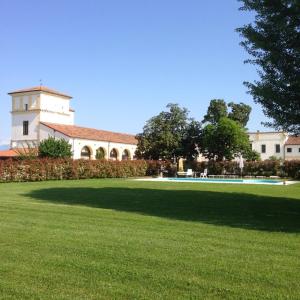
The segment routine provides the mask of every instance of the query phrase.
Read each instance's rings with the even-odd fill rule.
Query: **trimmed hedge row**
[[[296,160],[288,161],[281,162],[277,160],[266,160],[264,161],[254,161],[244,162],[243,176],[271,176],[290,177],[296,179],[300,179],[300,160]],[[234,161],[228,161],[220,162],[211,161],[207,162],[192,162],[191,167],[195,171],[203,172],[206,167],[208,170],[208,174],[213,174],[217,175],[226,174],[236,174],[240,175],[241,171],[239,167],[239,163]]]
[[[10,160],[0,161],[0,182],[38,181],[51,180],[74,179],[97,178],[120,178],[145,176],[147,168],[147,164],[144,160],[130,161],[118,161],[96,160],[83,160],[61,159],[36,159],[32,160]]]
[[[243,176],[271,176],[290,177],[296,179],[300,179],[300,160],[287,161],[283,162],[271,160],[267,160],[263,161],[249,162],[244,162]],[[241,175],[241,171],[237,162],[233,161],[226,161],[218,162],[214,161],[202,162],[185,162],[184,170],[190,168],[197,172],[203,172],[206,167],[208,170],[208,174],[220,175],[224,174]],[[158,175],[161,171],[167,176],[172,176],[176,175],[176,165],[169,161],[148,161],[147,164],[148,164],[147,175]]]
[[[96,178],[117,178],[138,177],[147,175],[152,176],[158,175],[162,172],[166,176],[175,176],[177,171],[176,164],[169,161],[146,161],[142,160],[128,161],[87,160],[57,159],[35,159],[31,160],[8,160],[0,161],[0,182],[40,181],[49,180],[75,179]],[[243,176],[273,176],[290,177],[296,179],[300,179],[300,160],[288,161],[281,163],[279,161],[268,160],[256,162],[244,162]],[[192,168],[194,171],[201,172],[206,168],[208,169],[208,174],[220,175],[221,174],[240,174],[240,169],[237,162],[231,161],[218,162],[212,161],[207,162],[190,162],[186,164],[185,168]]]

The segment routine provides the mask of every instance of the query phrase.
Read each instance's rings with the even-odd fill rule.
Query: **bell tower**
[[[40,141],[40,122],[46,122],[58,124],[73,125],[74,123],[74,111],[70,107],[70,100],[73,98],[70,96],[43,86],[34,87],[26,89],[18,90],[8,93],[12,98],[12,102],[11,118],[12,122],[11,137],[11,148],[36,147]]]

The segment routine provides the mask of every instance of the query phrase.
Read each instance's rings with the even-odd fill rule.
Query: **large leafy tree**
[[[243,127],[245,127],[249,120],[249,117],[251,112],[251,108],[250,106],[243,103],[237,103],[231,102],[228,104],[222,99],[212,99],[207,110],[207,112],[203,119],[203,123],[217,124],[221,118],[227,117],[237,122]]]
[[[197,157],[200,153],[201,149],[201,137],[202,133],[201,124],[200,122],[193,120],[191,120],[191,121],[188,125],[182,141],[182,148],[183,156],[189,160],[193,160],[197,158]]]
[[[170,103],[167,106],[168,111],[164,111],[153,117],[147,121],[143,129],[143,132],[137,135],[138,144],[137,147],[136,156],[147,159],[170,159],[183,155],[183,146],[182,142],[189,124],[188,111],[186,108],[182,108],[175,104]]]
[[[213,159],[219,161],[224,159],[231,160],[240,153],[244,154],[249,153],[250,149],[249,139],[245,129],[240,126],[237,122],[226,117],[222,117],[217,124],[209,124],[204,127],[201,139],[201,145],[202,151],[205,157],[209,159]]]
[[[209,106],[206,114],[203,119],[202,123],[208,122],[214,124],[218,123],[219,120],[224,117],[227,117],[227,106],[226,102],[222,99],[212,99]]]
[[[239,123],[242,127],[246,127],[247,123],[248,123],[251,111],[252,110],[250,106],[243,103],[238,103],[230,102],[228,105],[228,106],[231,110],[228,114],[228,118],[229,118]]]
[[[250,11],[256,13],[254,24],[249,24],[237,29],[244,39],[241,44],[253,58],[246,61],[259,66],[260,81],[246,82],[245,83],[256,102],[262,104],[265,115],[273,119],[272,123],[267,121],[266,125],[298,134],[300,133],[300,4],[299,0],[239,0],[244,3],[240,10]]]
[[[59,158],[68,158],[72,156],[71,146],[66,140],[62,139],[57,139],[53,137],[49,137],[49,138],[44,140],[40,142],[38,149],[39,155],[40,157]]]
[[[143,132],[137,135],[138,143],[136,154],[138,157],[148,159],[172,159],[180,157],[184,157],[188,159],[194,159],[198,156],[201,137],[201,123],[194,120],[188,117],[188,109],[179,107],[177,104],[168,104],[167,107],[168,111],[164,111],[148,120],[143,128]]]

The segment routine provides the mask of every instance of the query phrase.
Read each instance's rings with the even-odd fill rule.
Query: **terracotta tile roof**
[[[296,137],[297,136],[292,136],[288,137],[288,138],[285,144],[286,145],[300,145],[300,136]]]
[[[20,154],[24,154],[29,153],[29,150],[25,148],[13,148],[15,149],[4,150],[0,151],[0,157],[3,158],[16,157],[20,155]],[[37,149],[32,149],[33,151],[37,151]]]
[[[63,93],[49,88],[44,86],[37,86],[35,87],[27,88],[13,91],[8,93],[9,95],[21,93],[31,92],[40,91],[48,93],[55,95],[64,96],[62,97],[72,98],[72,97],[68,95]]]
[[[286,133],[283,131],[261,131],[257,130],[259,131],[246,132],[249,134],[267,134],[282,133]]]
[[[40,122],[44,125],[63,134],[72,138],[76,138],[92,140],[114,142],[118,143],[131,144],[137,145],[137,141],[134,135],[127,134],[101,130],[82,127],[77,126],[73,125],[67,125],[50,123]]]

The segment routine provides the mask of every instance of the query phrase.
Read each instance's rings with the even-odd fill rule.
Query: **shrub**
[[[162,172],[167,176],[168,176],[172,177],[176,175],[177,169],[177,165],[171,162],[172,161],[154,160],[148,160],[147,162],[146,160],[147,166],[147,168],[146,175],[151,176],[157,176]]]
[[[42,141],[41,142],[39,146],[39,156],[43,158],[45,157],[52,158],[68,158],[72,157],[71,146],[66,140],[62,139],[57,139],[53,137],[49,137],[49,138]]]
[[[10,160],[0,161],[0,182],[40,181],[47,180],[77,179],[92,178],[122,178],[144,176],[146,175],[147,166],[146,162],[142,160],[134,161],[117,161],[95,160],[83,160],[61,159],[56,159],[42,158],[40,159],[15,161],[17,160]]]
[[[283,170],[286,176],[291,177],[296,179],[300,179],[300,160],[292,160],[290,161],[285,161],[283,168]]]

